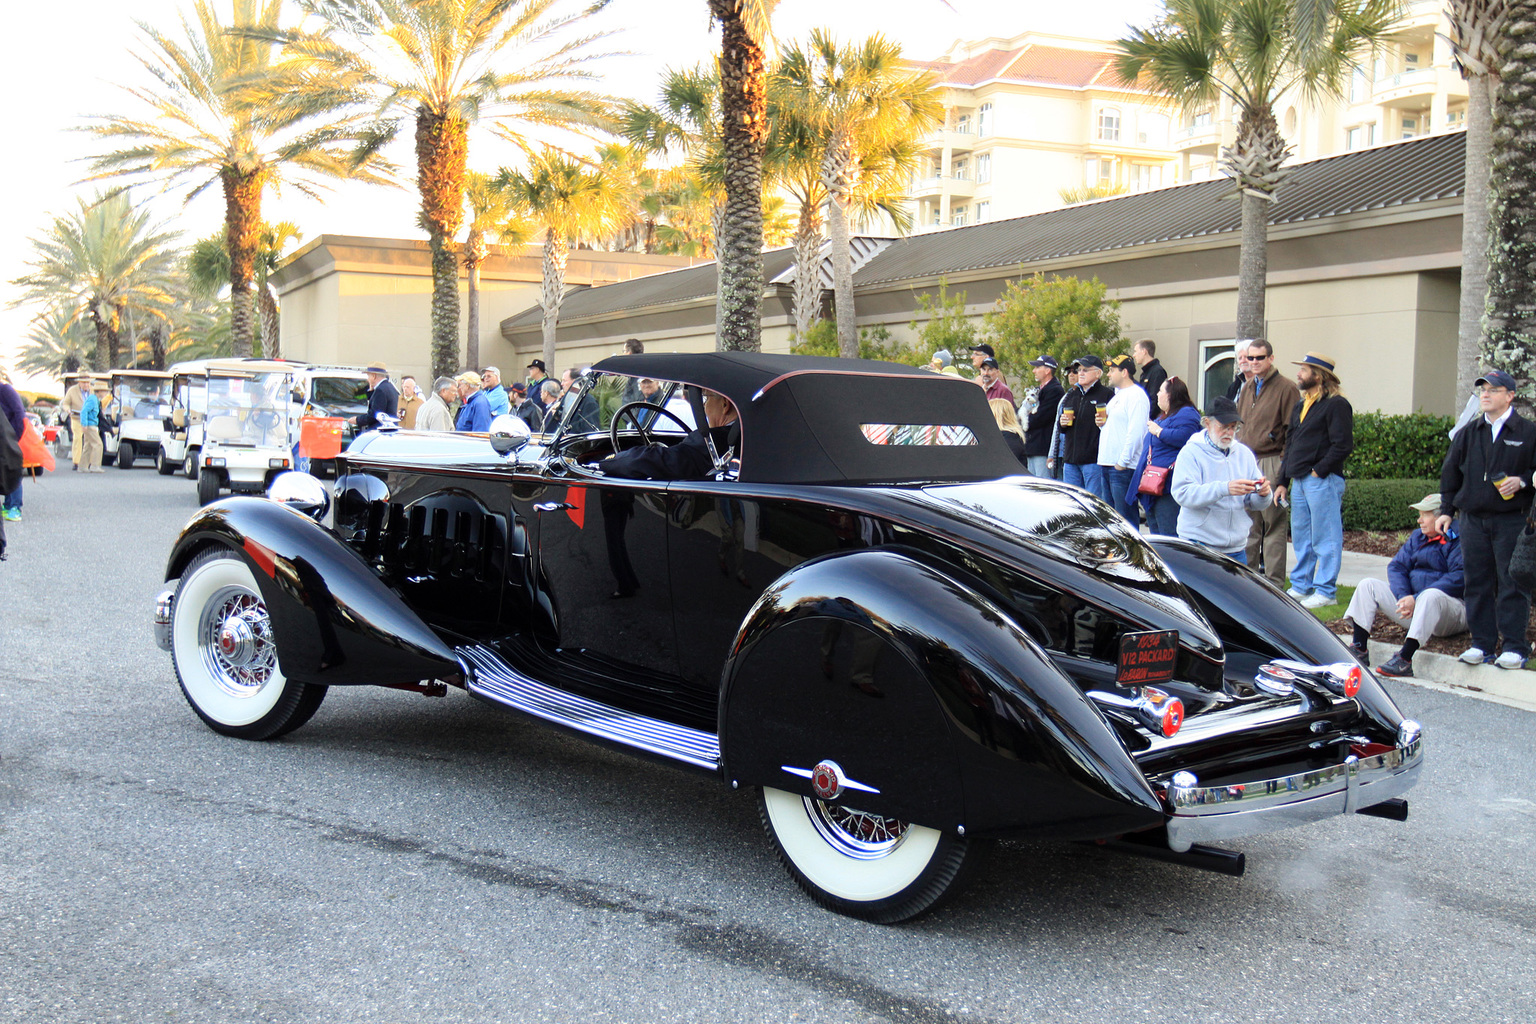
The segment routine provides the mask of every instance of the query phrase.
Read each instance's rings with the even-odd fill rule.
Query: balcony
[[[1372,84],[1371,103],[1384,106],[1426,106],[1428,101],[1437,91],[1439,84],[1439,76],[1433,67],[1420,68],[1406,68],[1385,76]]]
[[[913,186],[909,196],[912,199],[932,198],[947,194],[952,197],[967,198],[975,194],[975,183],[970,177],[936,176],[918,180]]]
[[[1183,154],[1215,154],[1221,144],[1223,124],[1213,123],[1183,126],[1175,129],[1171,132],[1171,147],[1177,152]]]
[[[958,152],[968,152],[974,148],[977,143],[977,137],[971,128],[961,129],[954,128],[931,133],[922,138],[921,150],[928,152],[937,152],[946,149]]]

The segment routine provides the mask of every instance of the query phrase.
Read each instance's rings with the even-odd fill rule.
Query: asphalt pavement
[[[1399,682],[1387,684],[1406,712],[1426,724],[1427,764],[1406,824],[1358,816],[1234,843],[1248,854],[1248,874],[1238,880],[1071,843],[1001,842],[972,887],[952,906],[905,926],[877,927],[824,912],[802,896],[772,857],[753,798],[711,780],[605,751],[454,693],[435,699],[390,690],[334,689],[311,723],[276,743],[232,741],[206,730],[182,700],[169,657],[153,645],[148,622],[171,540],[197,507],[192,483],[143,468],[86,476],[64,472],[27,485],[23,523],[9,525],[13,557],[0,565],[0,1021],[349,1022],[1147,1022],[1530,1021],[1536,1018],[1535,714]]]

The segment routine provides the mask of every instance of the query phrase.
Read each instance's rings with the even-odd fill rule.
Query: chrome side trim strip
[[[719,770],[720,753],[717,735],[618,709],[591,699],[559,690],[525,675],[505,662],[497,652],[480,644],[457,648],[457,652],[466,668],[466,688],[470,693],[523,712],[531,716],[628,747],[712,771]]]
[[[173,648],[171,625],[171,610],[176,589],[170,588],[161,592],[156,598],[153,625],[154,638],[158,647],[163,651],[170,652]]]

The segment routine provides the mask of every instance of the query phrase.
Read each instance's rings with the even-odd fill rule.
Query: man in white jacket
[[[1130,356],[1120,355],[1105,360],[1105,373],[1114,393],[1107,406],[1107,417],[1100,435],[1097,462],[1101,468],[1106,494],[1101,495],[1134,526],[1139,526],[1139,504],[1128,499],[1132,474],[1139,462],[1142,448],[1147,437],[1150,407],[1146,392],[1134,382],[1135,365]]]
[[[1213,549],[1246,564],[1246,546],[1251,523],[1248,512],[1268,508],[1272,501],[1270,483],[1260,470],[1254,452],[1236,439],[1241,418],[1233,401],[1221,395],[1213,399],[1201,423],[1204,428],[1181,449],[1172,475],[1171,492],[1180,506],[1177,529],[1178,536]]]

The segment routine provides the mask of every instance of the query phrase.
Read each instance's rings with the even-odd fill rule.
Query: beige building
[[[1347,393],[1357,409],[1448,414],[1461,405],[1454,393],[1464,136],[1454,132],[1298,164],[1293,179],[1279,194],[1270,228],[1267,332],[1284,370],[1310,350],[1334,355]],[[1100,279],[1119,303],[1128,339],[1152,338],[1167,371],[1185,378],[1200,401],[1225,388],[1233,373],[1240,209],[1224,181],[1201,181],[1021,217],[914,236],[871,249],[854,276],[859,325],[883,325],[897,337],[913,341],[919,294],[936,292],[940,282],[965,293],[969,312],[978,317],[992,307],[1007,282],[1032,273]],[[713,349],[714,267],[705,265],[578,292],[567,300],[560,328],[561,363],[584,363],[615,350],[627,336],[641,336],[650,351],[703,351]],[[779,250],[766,254],[763,351],[788,351],[793,251]],[[500,333],[521,356],[538,350],[538,311],[533,307],[503,321]],[[1005,366],[1012,384],[1028,384],[1028,367]]]
[[[425,241],[322,235],[291,255],[269,279],[279,295],[284,356],[312,362],[357,365],[381,359],[395,375],[431,375],[430,308],[432,285],[429,248]],[[499,322],[538,300],[542,271],[540,246],[510,247],[492,246],[492,254],[482,266],[480,286],[480,349],[482,365],[500,365],[508,382],[522,377],[522,364],[508,365],[511,353],[500,337]],[[687,257],[579,250],[571,253],[566,281],[573,292],[701,262]],[[461,271],[461,332],[467,330],[466,283]]]
[[[1173,183],[1178,157],[1170,145],[1173,115],[1162,97],[1124,84],[1110,69],[1116,50],[1106,41],[1025,32],[1020,36],[957,42],[937,60],[909,62],[936,75],[944,89],[945,127],[923,140],[923,168],[910,196],[916,205],[915,230],[921,232],[1015,217],[1062,206],[1061,190],[1108,185],[1138,191]]]

